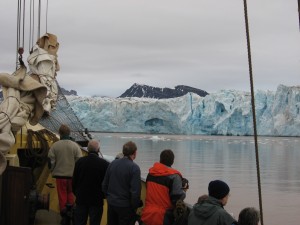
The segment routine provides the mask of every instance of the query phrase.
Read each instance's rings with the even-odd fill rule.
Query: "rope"
[[[47,32],[48,18],[48,0],[47,0],[46,7],[46,34]]]
[[[0,111],[0,115],[1,114],[7,115],[6,116],[8,119],[10,124],[12,124],[10,117],[6,112]]]
[[[37,39],[37,41],[40,37],[40,29],[41,15],[41,0],[39,0],[38,11],[38,29],[37,36],[38,34]]]
[[[62,97],[68,107],[67,108],[71,111],[73,115],[76,119],[77,121],[81,121],[79,119],[73,110],[66,98],[65,95],[62,94],[61,99]],[[80,126],[79,122],[77,126],[77,123],[73,123],[75,124],[75,127],[79,133],[83,131],[80,130]],[[66,112],[65,111],[62,107],[61,110],[61,111],[65,112],[65,116],[71,121],[74,121],[68,116],[70,115]],[[58,88],[60,93],[62,93],[62,91],[60,86],[57,82],[57,86]]]
[[[299,24],[299,32],[300,30],[300,0],[298,0],[298,10]]]
[[[53,116],[49,114],[49,115],[46,116],[52,119],[51,121],[49,118],[49,122],[53,125],[51,126],[55,127],[55,124],[53,122],[54,120],[57,124],[61,124],[63,122],[59,120]],[[71,128],[71,132],[76,132],[80,134],[81,134],[81,131],[77,125],[74,124],[76,123],[72,123],[72,125],[75,125],[76,130],[72,129]],[[71,122],[73,122],[73,120],[67,116],[69,114],[62,109],[60,110],[63,112],[65,112],[66,116],[69,120]]]
[[[24,51],[24,47],[25,29],[25,0],[23,0],[23,7],[21,0],[18,0],[18,4],[17,21],[17,42],[16,61],[16,70],[17,70],[19,65],[23,66],[24,64],[22,57],[22,55]],[[22,39],[21,36],[21,26],[22,28]],[[21,43],[22,41],[22,45],[21,47]],[[21,25],[22,23],[22,27]]]
[[[24,44],[25,30],[25,0],[23,0],[23,19],[22,23],[23,21],[22,26],[22,46],[24,49]]]
[[[34,158],[34,162],[32,166],[34,168],[38,166],[38,165],[42,165],[46,158],[48,153],[49,147],[46,139],[37,132],[30,130],[28,130],[27,133],[27,144],[26,146],[28,150],[26,152],[27,154],[25,155],[29,158]],[[38,141],[39,144],[40,142],[40,151],[37,151],[37,146],[34,141]]]
[[[32,38],[31,34],[32,28],[32,10],[33,12],[32,7],[32,0],[30,0],[30,13],[29,24],[30,22],[29,29],[29,48],[31,52],[32,46],[32,44],[31,46],[32,42]]]
[[[27,146],[26,144],[27,149],[26,153],[28,158],[34,158],[34,162],[32,166],[34,168],[38,166],[44,164],[47,159],[49,149],[49,145],[48,142],[50,141],[54,142],[58,141],[58,139],[54,134],[49,131],[45,129],[43,129],[38,131],[34,131],[30,129],[27,132]],[[37,151],[38,146],[34,144],[38,141],[40,151]]]
[[[248,59],[249,71],[250,80],[251,92],[251,100],[253,117],[254,137],[255,144],[256,162],[257,177],[258,183],[259,204],[260,210],[261,221],[261,225],[264,225],[263,218],[262,198],[261,189],[260,173],[259,158],[258,146],[257,137],[256,117],[255,105],[254,90],[254,86],[252,68],[251,52],[250,43],[250,37],[248,20],[247,5],[247,0],[244,0],[244,9],[245,21],[247,40]]]
[[[9,98],[13,98],[17,100],[20,106],[21,103],[19,99],[15,96],[7,96],[6,99],[3,100],[2,103],[7,102]],[[11,124],[12,124],[10,116],[5,112],[4,111],[0,111],[0,115],[2,113],[6,115],[10,123]],[[24,103],[23,105],[25,106]]]
[[[17,36],[16,51],[16,71],[18,67],[18,53],[20,36],[20,24],[21,8],[21,2],[22,1],[18,0],[17,18]]]
[[[32,37],[32,45],[33,47],[33,42],[34,30],[35,20],[34,22],[35,16],[34,9],[33,11],[33,21],[32,26],[33,26],[31,35]],[[35,1],[33,0],[33,10],[35,6]]]
[[[30,53],[32,53],[33,47],[33,38],[34,34],[33,36],[34,26],[34,0],[30,0],[30,20],[29,35],[29,47]]]

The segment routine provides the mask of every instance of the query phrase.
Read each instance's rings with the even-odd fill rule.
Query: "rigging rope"
[[[30,53],[32,52],[33,48],[34,30],[34,21],[35,17],[34,10],[34,0],[30,0],[30,20],[29,37],[29,49]]]
[[[250,41],[250,37],[248,19],[247,4],[247,0],[244,0],[244,8],[245,24],[246,28],[247,44],[248,56],[249,74],[250,78],[251,96],[251,100],[253,117],[254,137],[255,144],[256,162],[256,167],[258,184],[259,204],[260,209],[261,225],[264,225],[263,218],[262,198],[261,190],[260,171],[259,160],[259,156],[257,138],[256,116],[255,105],[254,90],[254,86],[252,68],[251,52]]]
[[[64,99],[62,100],[64,100],[66,105],[67,105],[67,109],[72,112],[73,115],[71,116],[76,117],[74,118],[78,121],[80,121],[79,119],[73,110],[65,96],[66,95],[62,95],[59,97]],[[81,127],[79,123],[77,124],[75,123],[74,125],[76,129],[77,132],[82,132]],[[70,120],[68,121],[72,121],[72,119],[68,116],[71,115],[62,108],[61,110],[65,113],[66,117]],[[62,93],[62,91],[60,86],[57,82],[57,86],[60,92]]]
[[[26,152],[27,154],[26,156],[29,158],[34,158],[34,163],[32,166],[33,169],[43,164],[47,161],[47,159],[49,148],[49,142],[55,142],[59,140],[53,133],[45,129],[40,130],[38,131],[34,131],[28,128],[27,133],[27,147],[28,151]],[[37,149],[41,149],[38,152]]]
[[[40,27],[41,13],[41,0],[39,0],[38,11],[38,28],[37,37],[37,41],[40,37]]]
[[[30,11],[29,26],[29,48],[31,52],[32,44],[31,46],[32,42],[32,38],[31,34],[32,26],[32,0],[30,0]]]
[[[46,34],[47,32],[48,18],[48,0],[47,0],[46,9]]]
[[[22,57],[22,56],[24,52],[24,48],[25,30],[25,0],[23,0],[23,6],[21,0],[18,0],[17,23],[17,42],[16,61],[16,70],[17,70],[19,65],[24,65],[24,63]],[[22,28],[22,32],[21,31]],[[20,34],[22,33],[22,35]]]
[[[22,32],[22,46],[24,49],[24,44],[25,30],[25,0],[23,0],[23,17]]]
[[[17,23],[17,43],[16,64],[16,71],[18,68],[19,64],[24,65],[23,61],[22,60],[22,55],[24,51],[25,27],[25,17],[26,19],[25,11],[26,7],[25,2],[25,0],[23,0],[23,4],[22,5],[22,0],[18,0]],[[30,0],[30,4],[29,29],[29,50],[30,54],[32,52],[32,48],[34,44],[35,16],[35,0]],[[37,29],[37,41],[40,37],[41,25],[41,0],[39,0],[38,6],[37,7],[38,13],[37,24],[38,22]],[[47,17],[48,15],[48,0],[47,0],[46,15]],[[46,33],[47,31],[47,19],[46,17]]]
[[[18,61],[19,55],[18,57],[18,52],[20,45],[20,32],[21,16],[21,0],[18,0],[17,18],[17,36],[16,51],[16,71],[18,67]]]
[[[299,32],[300,30],[300,0],[298,0],[298,10],[299,24]]]

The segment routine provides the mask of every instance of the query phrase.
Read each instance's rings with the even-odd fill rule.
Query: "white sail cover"
[[[15,139],[14,135],[25,125],[28,120],[31,125],[36,125],[44,113],[54,109],[56,104],[58,91],[55,77],[59,67],[56,54],[59,46],[55,35],[46,33],[43,37],[38,40],[37,44],[34,48],[32,53],[28,58],[29,67],[31,71],[28,74],[25,66],[21,66],[16,72],[11,75],[6,73],[0,73],[0,84],[2,85],[3,95],[3,101],[0,106],[0,176],[6,168],[6,160],[5,156],[9,150],[15,143]]]
[[[47,33],[39,39],[37,43],[33,48],[33,51],[27,59],[28,63],[31,73],[38,76],[41,83],[47,87],[47,95],[43,103],[44,110],[49,113],[53,109],[55,109],[57,99],[58,89],[57,84],[55,79],[56,77],[56,73],[59,69],[59,65],[57,59],[57,52],[59,45],[56,36],[52,34]]]

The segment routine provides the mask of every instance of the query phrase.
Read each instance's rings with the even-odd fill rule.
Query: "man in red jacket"
[[[174,154],[172,150],[166,149],[161,152],[160,157],[160,162],[155,162],[153,166],[149,169],[149,173],[147,177],[146,184],[147,192],[145,202],[145,206],[143,210],[141,219],[145,225],[169,225],[173,224],[174,220],[173,212],[176,202],[181,199],[182,201],[186,195],[185,191],[187,190],[182,187],[182,176],[180,172],[170,167],[174,164]]]

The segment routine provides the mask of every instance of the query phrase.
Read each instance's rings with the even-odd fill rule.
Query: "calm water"
[[[163,135],[127,134],[93,133],[94,137],[101,140],[101,152],[106,155],[114,156],[121,151],[123,144],[130,140],[134,141],[137,145],[138,149],[138,153],[136,161],[141,168],[142,176],[146,177],[149,169],[155,161],[159,161],[159,154],[164,149],[172,149],[175,154],[175,162],[173,167],[179,170],[190,181],[190,188],[187,193],[186,203],[194,204],[197,200],[198,196],[207,193],[207,187],[210,180],[221,179],[227,182],[231,188],[229,201],[225,208],[229,213],[233,213],[236,219],[241,209],[248,206],[253,206],[259,209],[258,188],[257,181],[256,162],[254,141],[253,137],[197,136]],[[288,224],[299,224],[300,218],[300,145],[300,138],[282,138],[260,137],[258,141],[260,164],[260,169],[262,188],[262,195],[264,223],[269,225]]]

